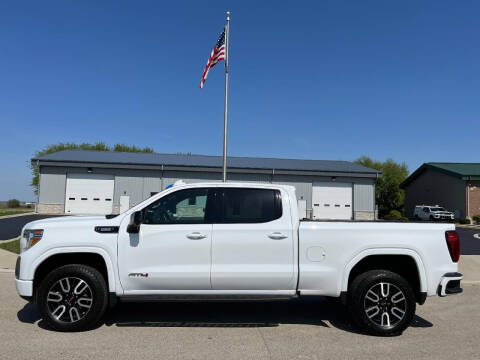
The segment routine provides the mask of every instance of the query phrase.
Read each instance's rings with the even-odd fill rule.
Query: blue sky
[[[14,197],[24,200],[33,200],[28,162],[36,150],[56,142],[118,142],[152,147],[158,152],[189,152],[203,154],[221,154],[223,126],[223,62],[212,70],[203,90],[198,87],[203,67],[223,27],[225,10],[231,10],[230,92],[229,155],[352,160],[364,154],[380,160],[388,158],[406,162],[411,171],[426,161],[479,162],[480,95],[480,3],[475,1],[285,1],[281,2],[237,1],[4,1],[0,3],[0,117],[2,133],[0,201]]]

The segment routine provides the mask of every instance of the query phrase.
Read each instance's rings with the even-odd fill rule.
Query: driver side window
[[[165,196],[161,198],[144,209],[144,224],[201,224],[205,223],[209,190],[205,188],[199,188],[197,189],[192,189],[180,190]]]

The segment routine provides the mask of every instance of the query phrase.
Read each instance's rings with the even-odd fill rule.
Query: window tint
[[[280,191],[276,190],[262,189],[230,188],[224,188],[223,215],[223,223],[260,223],[272,221],[281,217],[282,213]]]
[[[189,189],[178,191],[163,197],[147,207],[144,211],[144,224],[200,224],[205,223],[205,219],[207,204],[207,199],[209,190],[205,188]]]

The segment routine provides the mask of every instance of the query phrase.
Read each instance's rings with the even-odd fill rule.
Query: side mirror
[[[141,211],[137,211],[131,215],[131,220],[128,226],[127,227],[127,232],[130,233],[139,233],[141,223],[143,222],[143,212]]]

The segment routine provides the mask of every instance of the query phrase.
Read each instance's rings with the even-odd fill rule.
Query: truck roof
[[[296,187],[289,185],[278,184],[264,183],[256,183],[228,181],[229,182],[207,182],[193,183],[189,183],[181,182],[177,181],[173,186],[173,188],[182,187],[231,187],[254,188],[282,188],[288,191],[294,191]]]

